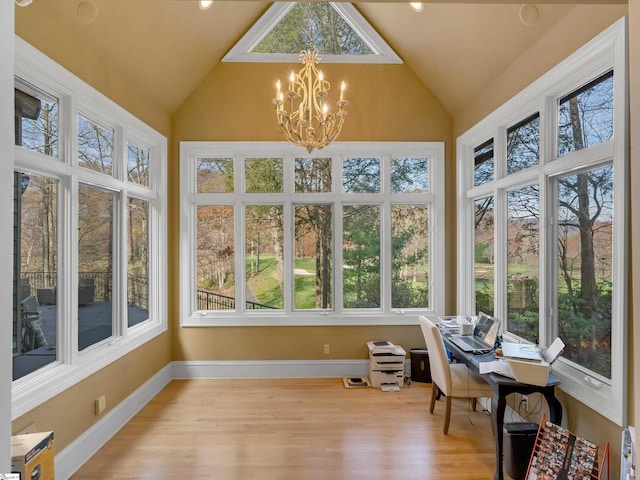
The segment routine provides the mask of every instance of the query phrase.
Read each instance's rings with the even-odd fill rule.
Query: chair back
[[[440,332],[437,326],[430,320],[424,316],[420,316],[419,321],[427,346],[429,360],[432,380],[446,396],[452,394],[452,386],[451,373],[444,343]]]
[[[29,296],[21,301],[21,308],[23,317],[40,317],[40,313],[38,309],[38,302],[35,296]]]

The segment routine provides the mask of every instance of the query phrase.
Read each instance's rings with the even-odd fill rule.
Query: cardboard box
[[[14,436],[12,438],[12,472],[20,473],[21,480],[55,480],[54,467],[54,441],[53,432],[41,432]]]
[[[548,381],[548,377],[550,369],[549,363],[545,362],[537,362],[507,358],[506,361],[510,368],[513,374],[513,376],[518,382],[540,386],[546,386]]]

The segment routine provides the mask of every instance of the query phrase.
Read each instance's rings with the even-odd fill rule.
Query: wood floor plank
[[[489,417],[480,412],[472,412],[467,401],[454,399],[449,435],[443,435],[444,400],[437,401],[434,415],[429,414],[430,385],[416,382],[398,392],[385,392],[373,388],[345,389],[341,379],[230,379],[226,380],[177,380],[172,382],[147,405],[73,476],[74,480],[176,479],[267,480],[383,479],[387,480],[436,479],[460,480],[491,479],[494,473],[495,450]]]

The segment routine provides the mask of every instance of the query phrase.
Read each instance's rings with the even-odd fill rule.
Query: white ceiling
[[[217,1],[206,11],[199,10],[197,0],[35,0],[27,9],[36,8],[97,50],[115,59],[120,68],[168,112],[174,112],[207,74],[272,3],[257,1]],[[468,0],[469,3],[425,3],[422,13],[414,12],[407,3],[355,2],[355,6],[452,115],[459,113],[463,106],[517,58],[534,42],[573,8],[574,4],[555,2],[539,4],[541,19],[533,25],[527,25],[520,20],[520,3],[503,2],[491,4]],[[85,24],[87,12],[91,14],[91,5],[92,1],[97,9],[95,20]],[[17,6],[16,23],[28,16]],[[603,1],[599,3],[627,3],[620,1]]]

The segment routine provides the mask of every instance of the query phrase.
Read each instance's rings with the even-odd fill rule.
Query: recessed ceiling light
[[[420,2],[411,2],[410,5],[413,10],[417,12],[421,12],[423,9],[423,4]]]
[[[96,18],[98,13],[97,6],[93,0],[78,0],[75,6],[75,12],[76,18],[79,23],[85,24],[89,24],[93,22]]]
[[[15,0],[16,5],[20,6],[21,7],[25,7],[31,4],[32,2],[32,0]]]
[[[199,6],[201,10],[206,10],[212,5],[213,1],[214,0],[200,0],[199,2]]]
[[[541,15],[541,9],[538,5],[534,4],[523,4],[520,8],[519,12],[519,16],[521,21],[524,25],[530,26],[534,25],[540,21]]]

